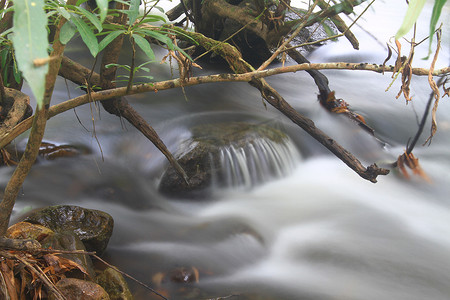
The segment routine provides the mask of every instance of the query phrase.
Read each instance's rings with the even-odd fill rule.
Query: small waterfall
[[[170,165],[163,175],[160,184],[160,191],[168,195],[194,198],[209,195],[219,189],[240,187],[249,188],[289,174],[300,159],[301,155],[295,144],[278,124],[239,122],[203,124],[191,128],[192,136],[181,143],[175,155],[191,180],[188,187]]]
[[[300,154],[296,147],[290,139],[283,140],[283,143],[276,143],[268,138],[260,137],[241,147],[237,147],[234,145],[224,146],[220,148],[218,153],[220,165],[216,168],[218,173],[215,180],[222,179],[222,182],[216,182],[216,185],[228,187],[244,187],[248,188],[286,175],[290,173],[300,158]]]

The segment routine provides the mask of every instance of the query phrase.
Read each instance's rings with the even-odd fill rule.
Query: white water
[[[235,294],[237,299],[254,296],[259,299],[337,299],[446,300],[450,299],[450,144],[450,105],[447,97],[441,100],[438,115],[438,132],[430,147],[417,146],[414,152],[433,183],[427,183],[416,176],[407,181],[393,172],[373,184],[364,180],[271,108],[265,109],[257,92],[245,84],[222,84],[185,89],[189,102],[185,101],[181,91],[159,92],[129,100],[157,130],[172,151],[186,138],[189,127],[201,122],[211,112],[234,113],[249,112],[282,122],[304,156],[289,176],[253,188],[224,192],[220,199],[200,203],[166,199],[156,192],[157,177],[165,161],[153,146],[127,125],[125,130],[116,118],[102,113],[100,119],[96,117],[96,130],[106,161],[101,160],[96,142],[77,122],[72,112],[50,120],[47,139],[62,143],[76,141],[91,147],[96,154],[80,160],[61,160],[36,166],[27,180],[16,210],[16,216],[23,208],[66,203],[101,209],[113,215],[116,224],[106,259],[148,284],[155,285],[151,278],[157,273],[169,271],[179,267],[196,267],[200,273],[200,283],[188,285],[186,292],[178,291],[182,285],[166,283],[160,288],[170,290],[171,299],[204,299]],[[400,85],[395,84],[389,92],[384,92],[390,81],[390,76],[364,72],[328,71],[332,89],[363,115],[386,145],[384,146],[351,123],[322,111],[316,99],[316,88],[306,74],[288,74],[270,80],[278,91],[300,111],[314,120],[318,126],[350,150],[367,165],[374,162],[381,164],[394,161],[417,130],[416,112],[420,117],[430,91],[425,78],[414,78],[412,87],[413,103],[406,106],[403,100],[394,99]],[[361,53],[351,50],[345,41],[323,47],[311,56],[312,61],[338,61],[346,59],[381,64],[385,56],[383,48],[356,29],[362,48]],[[374,24],[369,29],[384,41],[394,34],[402,19],[401,6],[379,2],[374,14],[367,17],[367,23]],[[449,60],[448,19],[446,30],[440,66],[447,65]],[[77,110],[84,124],[90,128],[90,108],[86,107]],[[6,182],[9,171],[2,170],[2,181]],[[426,66],[429,62],[419,61],[420,55],[416,55],[416,63]],[[159,66],[161,77],[170,72]],[[63,88],[58,95],[63,100],[66,96]],[[428,136],[428,126],[420,141]],[[141,299],[149,299],[149,294],[141,294]],[[73,126],[66,126],[72,120]]]

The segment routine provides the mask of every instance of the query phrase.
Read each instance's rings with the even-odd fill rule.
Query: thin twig
[[[131,276],[124,272],[120,270],[116,267],[108,263],[96,255],[93,255],[93,257],[97,259],[109,267],[120,273],[130,279],[149,290],[153,293],[165,300],[167,300],[169,299],[165,297],[152,288],[140,281]]]
[[[315,7],[318,3],[321,0],[315,0],[314,4],[310,7],[308,11],[305,15],[304,17],[304,21],[296,28],[289,38],[284,41],[281,46],[278,47],[276,51],[272,54],[270,58],[268,59],[257,69],[258,71],[263,70],[269,66],[273,61],[285,48],[300,32],[305,26],[309,19]]]
[[[416,144],[422,133],[425,126],[426,122],[434,97],[434,92],[435,91],[431,92],[424,112],[417,132],[416,133],[412,141],[408,146],[405,153],[409,154],[412,152]],[[440,86],[444,83],[445,79],[445,77],[441,77],[436,85]]]

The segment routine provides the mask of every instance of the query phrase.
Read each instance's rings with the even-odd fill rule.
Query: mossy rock
[[[99,256],[103,253],[107,245],[112,234],[114,222],[111,216],[104,212],[97,210],[83,208],[78,206],[61,205],[42,208],[31,213],[24,221],[44,226],[56,232],[72,232],[77,235],[84,244],[88,251],[95,251]]]

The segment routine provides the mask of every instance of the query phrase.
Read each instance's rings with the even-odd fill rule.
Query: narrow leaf
[[[36,67],[33,62],[36,59],[41,59],[49,57],[47,51],[48,46],[47,17],[43,8],[44,4],[44,0],[14,0],[15,11],[13,19],[13,35],[12,40],[18,67],[31,89],[39,107],[43,106],[46,75],[48,71],[48,64],[44,64]]]
[[[98,53],[98,47],[99,47],[97,39],[90,27],[80,18],[79,17],[74,15],[70,20],[74,23],[78,30],[81,36],[83,41],[86,45],[94,58]]]
[[[128,12],[129,21],[128,23],[131,27],[136,20],[139,14],[139,12],[140,0],[131,0]]]
[[[146,29],[142,29],[142,28],[138,30],[146,35],[147,35],[160,41],[165,44],[169,47],[172,51],[174,46],[172,41],[168,36],[152,30]]]
[[[88,1],[89,0],[78,0],[75,5],[76,6],[78,6]]]
[[[85,9],[81,7],[77,7],[77,8],[97,29],[99,33],[100,32],[103,30],[102,25],[99,19],[93,14]]]
[[[165,18],[163,16],[155,15],[150,15],[144,19],[143,22],[144,23],[150,23],[161,22],[165,23],[167,22]]]
[[[61,7],[57,6],[56,9],[66,20],[69,20],[71,16],[69,12],[63,7]]]
[[[139,35],[135,34],[132,35],[132,36],[139,47],[148,57],[151,61],[155,60],[155,56],[153,51],[148,41],[144,38]]]
[[[100,19],[101,23],[103,23],[107,15],[108,7],[108,0],[96,0],[97,7],[99,8],[100,14]]]
[[[70,41],[76,32],[77,28],[76,27],[73,23],[69,22],[65,22],[63,26],[61,27],[60,34],[59,39],[60,37],[60,42],[65,45],[66,44]]]
[[[402,24],[395,36],[396,41],[397,40],[409,32],[412,27],[418,18],[426,2],[426,0],[410,0],[408,8]]]
[[[429,55],[431,52],[431,47],[435,29],[438,21],[441,14],[442,9],[447,0],[435,0],[435,4],[434,5],[430,22],[429,44]]]
[[[101,51],[110,43],[121,34],[125,31],[121,30],[119,31],[114,31],[110,32],[107,36],[106,35],[103,39],[99,44],[98,50],[99,52]]]

